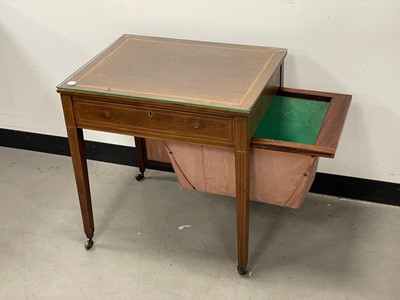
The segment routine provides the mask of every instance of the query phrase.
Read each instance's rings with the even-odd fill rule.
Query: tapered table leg
[[[74,115],[72,107],[72,99],[67,96],[62,96],[62,101],[67,128],[68,139],[74,171],[80,205],[81,212],[83,223],[84,231],[88,239],[84,247],[88,250],[92,247],[93,243],[94,230],[94,224],[92,206],[89,182],[87,164],[84,143],[83,130],[76,127]]]
[[[241,118],[237,118],[235,124],[236,129],[235,132],[235,158],[236,192],[237,229],[238,264],[237,268],[239,275],[245,275],[247,271],[248,255],[249,229],[249,203],[250,181],[250,141],[247,130],[247,119]]]
[[[136,159],[137,163],[140,173],[136,174],[135,178],[139,181],[143,179],[144,178],[145,166],[145,150],[146,152],[145,145],[145,139],[143,138],[138,137],[134,137],[136,150]]]

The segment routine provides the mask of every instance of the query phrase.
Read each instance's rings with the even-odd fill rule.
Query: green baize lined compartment
[[[327,101],[315,100],[276,95],[259,125],[253,135],[254,137],[259,138],[286,141],[304,144],[314,145],[318,136],[320,130],[330,103]]]

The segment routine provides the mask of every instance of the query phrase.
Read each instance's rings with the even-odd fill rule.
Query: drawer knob
[[[198,129],[199,127],[199,123],[194,123],[193,128]]]
[[[106,111],[103,112],[103,113],[106,118],[109,118],[110,116],[110,112]]]

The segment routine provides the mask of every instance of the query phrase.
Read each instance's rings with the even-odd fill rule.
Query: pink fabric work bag
[[[256,201],[294,208],[299,208],[303,202],[309,190],[314,179],[318,163],[318,157],[309,155],[278,151],[268,150],[252,147],[251,151],[250,172],[250,199]],[[179,182],[183,188],[223,195],[235,196],[235,162],[233,149],[229,149],[195,145],[176,142],[165,142],[166,149]]]

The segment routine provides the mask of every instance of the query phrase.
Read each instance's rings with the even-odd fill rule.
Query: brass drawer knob
[[[199,123],[194,123],[193,128],[198,129],[199,127]]]
[[[110,112],[106,111],[103,112],[104,116],[104,117],[109,118],[110,116]]]

